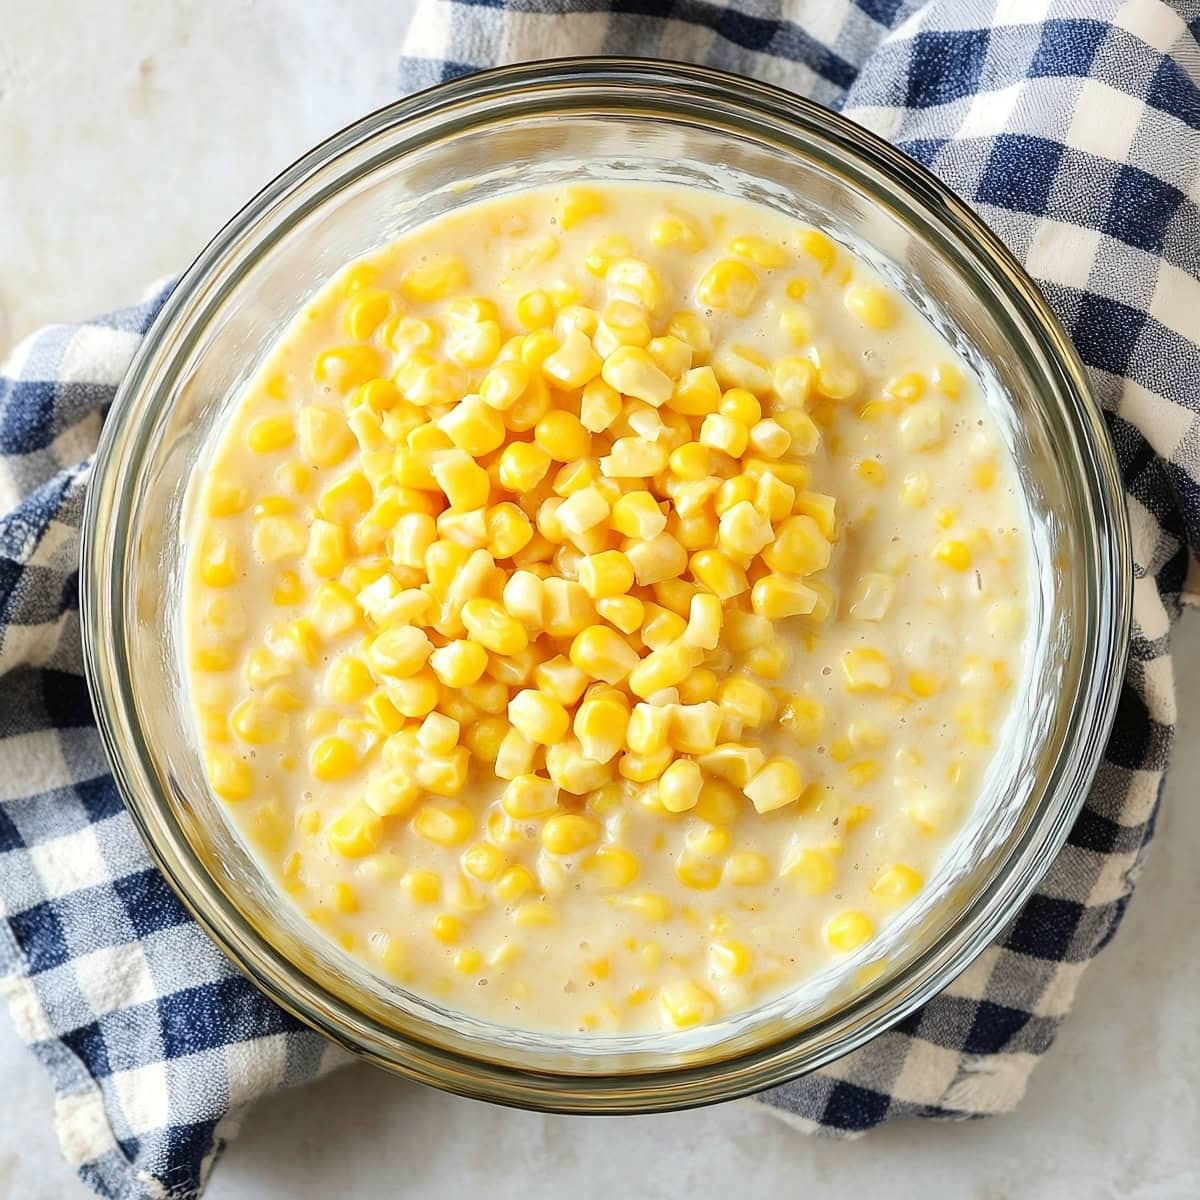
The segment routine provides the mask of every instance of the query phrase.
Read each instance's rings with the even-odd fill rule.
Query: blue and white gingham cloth
[[[1048,876],[1005,935],[941,996],[854,1055],[762,1098],[803,1128],[854,1134],[896,1116],[969,1117],[1011,1109],[1069,1007],[1084,967],[1116,930],[1151,834],[1176,713],[1167,633],[1184,599],[1200,530],[1200,4],[1129,0],[938,0],[929,4],[896,0],[620,0],[611,8],[602,0],[420,0],[403,61],[406,90],[500,63],[555,55],[630,54],[695,60],[773,82],[840,109],[928,166],[977,209],[1029,268],[1075,341],[1105,412],[1128,487],[1136,564],[1134,645],[1114,733],[1087,806]],[[343,1057],[260,996],[205,939],[150,864],[105,767],[82,676],[77,599],[79,516],[98,430],[122,372],[164,298],[162,292],[144,304],[87,324],[44,330],[18,348],[0,373],[0,920],[0,981],[18,1029],[53,1076],[62,1150],[97,1193],[122,1200],[196,1195],[244,1103],[267,1090],[308,1080]]]

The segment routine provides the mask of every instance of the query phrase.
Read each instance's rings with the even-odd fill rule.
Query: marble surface
[[[560,1118],[513,1112],[449,1097],[358,1067],[256,1106],[213,1179],[209,1200],[483,1194],[493,1199],[718,1196],[752,1183],[757,1194],[911,1197],[927,1200],[1051,1200],[1080,1197],[1172,1200],[1200,1196],[1200,921],[1200,807],[1192,782],[1200,777],[1200,624],[1186,618],[1175,636],[1183,727],[1157,840],[1120,936],[1089,971],[1073,1015],[1015,1115],[962,1127],[905,1122],[851,1144],[805,1138],[746,1104],[653,1118]],[[43,321],[76,318],[135,297],[149,280],[179,268],[254,189],[319,138],[395,95],[395,61],[411,4],[209,0],[113,0],[104,7],[63,0],[0,0],[0,348]],[[87,1194],[57,1156],[49,1083],[0,1015],[0,1200],[74,1200]]]

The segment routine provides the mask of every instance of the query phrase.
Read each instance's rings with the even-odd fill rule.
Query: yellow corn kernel
[[[232,480],[214,480],[209,485],[206,501],[206,508],[209,515],[215,517],[230,516],[242,512],[250,504],[250,493],[248,488]]]
[[[580,564],[579,581],[593,599],[625,595],[634,583],[634,568],[628,557],[620,551],[608,550],[595,555],[585,557]]]
[[[744,454],[749,443],[750,433],[745,424],[733,417],[719,412],[709,414],[704,418],[698,438],[700,444],[730,455],[736,458]]]
[[[691,367],[694,352],[690,345],[678,338],[669,336],[652,338],[647,345],[647,350],[658,366],[671,378],[677,379]]]
[[[623,696],[616,694],[592,696],[584,700],[576,711],[573,721],[573,730],[586,756],[596,762],[607,763],[624,748],[629,718],[629,707]]]
[[[452,914],[441,914],[434,919],[431,928],[431,933],[435,939],[445,945],[452,945],[460,941],[466,930],[466,924],[462,919]]]
[[[533,443],[513,442],[505,448],[499,461],[498,473],[501,485],[510,492],[525,493],[532,491],[544,477],[552,461],[550,455],[540,446]]]
[[[685,852],[677,861],[674,868],[676,877],[680,883],[692,890],[703,891],[713,890],[719,885],[721,874],[721,867],[718,863],[706,860]]]
[[[505,501],[486,509],[485,526],[487,538],[487,548],[494,559],[510,558],[517,554],[531,542],[535,532],[528,518],[517,505]]]
[[[326,832],[326,840],[331,850],[346,858],[359,858],[371,853],[379,846],[383,831],[382,819],[363,802],[356,802],[333,822]]]
[[[664,772],[659,783],[659,799],[665,809],[670,812],[683,812],[695,807],[699,799],[703,778],[699,766],[691,759],[676,759]]]
[[[351,884],[344,882],[339,882],[332,885],[330,891],[330,896],[333,907],[339,912],[345,914],[351,914],[358,911],[360,906],[358,894]]]
[[[837,258],[837,250],[834,242],[824,233],[815,229],[806,229],[800,236],[799,242],[800,248],[816,262],[822,274],[828,274],[832,268]]]
[[[254,792],[254,777],[251,767],[241,759],[227,753],[215,753],[208,759],[208,778],[214,792],[224,800],[234,803],[247,799]]]
[[[595,349],[605,358],[621,345],[647,347],[652,339],[648,313],[641,304],[617,299],[605,306],[594,337]]]
[[[674,752],[670,746],[665,746],[659,750],[648,754],[628,752],[622,755],[618,763],[618,772],[624,778],[636,783],[651,783],[658,780],[674,758]],[[655,806],[657,802],[657,791],[654,796]]]
[[[602,213],[607,209],[603,194],[595,190],[578,186],[574,186],[566,189],[559,203],[559,225],[564,230],[570,230],[590,217]]]
[[[799,799],[803,791],[803,779],[797,766],[789,759],[777,757],[769,760],[750,780],[742,789],[759,813],[769,812],[793,803]]]
[[[479,386],[479,394],[484,403],[493,409],[504,412],[510,410],[526,393],[530,386],[532,375],[529,367],[518,361],[503,361],[494,365],[483,378]]]
[[[570,651],[570,662],[590,677],[611,684],[622,683],[639,663],[638,656],[625,639],[611,629],[600,625],[592,625],[580,632],[573,640]]]
[[[549,294],[543,290],[537,289],[523,294],[518,298],[515,308],[516,317],[521,326],[528,330],[548,329],[555,321],[555,306]]]
[[[613,780],[612,764],[599,762],[586,755],[579,741],[572,737],[548,748],[546,752],[546,768],[551,778],[562,790],[575,795],[584,795],[606,786]]]
[[[719,522],[719,541],[721,548],[726,554],[737,557],[750,558],[762,551],[771,541],[774,535],[771,522],[748,501],[740,501],[721,514]]]
[[[541,834],[542,847],[549,853],[562,856],[573,855],[595,844],[600,838],[601,826],[592,818],[578,814],[563,813],[552,816],[544,823]]]
[[[775,703],[769,692],[759,684],[743,676],[732,676],[721,685],[719,699],[722,711],[735,717],[745,727],[757,728],[769,722],[775,714]]]
[[[705,241],[702,231],[695,221],[688,217],[677,213],[667,213],[655,220],[649,231],[650,242],[658,248],[678,247],[686,252],[692,253],[704,247]]]
[[[542,901],[532,901],[519,906],[513,914],[513,922],[521,928],[546,926],[555,924],[558,918],[553,909],[546,903]]]
[[[462,511],[477,509],[487,504],[491,483],[488,473],[463,451],[448,450],[441,453],[434,459],[431,470],[438,485],[447,498],[453,510]]]
[[[880,651],[870,648],[847,651],[842,657],[841,666],[847,690],[853,692],[879,692],[887,690],[891,686],[893,675],[891,666],[887,658]]]
[[[909,690],[915,695],[922,698],[929,698],[939,693],[943,686],[943,680],[937,673],[930,671],[914,670],[909,672],[908,681]]]
[[[553,507],[554,517],[564,537],[580,537],[606,520],[610,511],[608,501],[603,491],[594,485],[589,485],[573,493]],[[542,517],[550,504],[548,500],[539,511],[539,528],[541,528]],[[550,532],[543,530],[547,537],[551,536]]]
[[[871,893],[886,905],[892,906],[904,903],[917,893],[923,885],[923,878],[918,872],[904,864],[894,864],[883,869],[871,885]]]
[[[419,836],[438,845],[449,847],[462,844],[471,836],[475,826],[475,819],[471,810],[461,804],[440,804],[428,802],[418,809],[413,819],[413,830]]]
[[[509,703],[507,712],[510,723],[532,742],[543,745],[551,745],[560,741],[565,737],[570,726],[570,717],[562,705],[533,689],[524,689],[516,694]]]
[[[759,580],[752,589],[752,604],[754,612],[774,620],[811,613],[817,604],[817,593],[798,580],[776,574],[770,574]]]
[[[434,647],[422,629],[411,626],[399,626],[380,633],[370,644],[365,656],[377,675],[412,676],[423,668]]]
[[[833,861],[827,853],[819,849],[799,847],[794,847],[785,856],[779,873],[783,876],[796,881],[805,893],[813,896],[827,894],[832,888],[836,879],[836,871]]]
[[[554,460],[567,463],[584,458],[590,450],[591,435],[576,416],[566,410],[556,409],[547,413],[536,423],[534,431],[535,442]]]
[[[581,388],[600,374],[603,361],[592,345],[590,338],[579,329],[568,331],[559,348],[542,360],[541,369],[543,374],[560,388],[570,390]],[[560,457],[560,461],[569,461],[569,458]]]
[[[616,502],[611,509],[611,526],[618,532],[630,537],[645,541],[651,539],[664,531],[666,527],[666,518],[659,506],[659,502],[649,491],[636,490],[624,493]]]
[[[854,282],[844,292],[844,304],[848,311],[870,328],[877,331],[884,331],[891,328],[895,323],[898,315],[895,303],[891,295],[886,289],[871,283]]]
[[[640,872],[640,867],[636,856],[627,850],[616,846],[606,845],[598,848],[583,864],[583,868],[600,888],[611,891],[624,888],[636,880]]]
[[[695,755],[709,753],[715,750],[724,718],[722,708],[711,700],[697,703],[685,703],[672,707],[669,738],[673,748],[683,753]]]
[[[670,723],[670,709],[639,702],[632,709],[626,733],[627,744],[630,750],[639,755],[646,756],[658,754],[667,748]]]
[[[700,663],[705,652],[680,640],[653,652],[641,660],[628,675],[628,687],[636,695],[644,699],[663,689],[676,686]]]
[[[508,858],[501,850],[487,842],[480,842],[467,849],[462,856],[462,865],[464,870],[473,877],[483,882],[495,882],[508,864]]]
[[[506,656],[520,653],[528,646],[528,638],[524,626],[504,610],[500,603],[485,597],[478,596],[466,601],[461,612],[461,619],[471,639],[496,654]]]
[[[237,579],[240,572],[239,557],[231,539],[221,536],[213,536],[209,538],[200,561],[200,575],[203,583],[210,587],[218,588],[231,586]]]
[[[505,812],[515,820],[523,820],[545,816],[558,808],[558,789],[552,781],[530,774],[518,774],[509,782],[501,796],[501,804]]]
[[[664,286],[661,278],[654,268],[643,260],[627,256],[623,256],[607,267],[604,277],[609,294],[615,298],[636,302],[651,310],[659,308],[664,298]]]
[[[459,640],[433,650],[429,656],[429,665],[440,681],[448,687],[461,688],[475,683],[481,678],[488,663],[488,655],[483,646],[474,642]]]
[[[787,519],[775,530],[774,539],[763,551],[763,560],[774,571],[795,576],[803,576],[822,569],[828,565],[831,553],[831,546],[814,519],[806,515],[796,515]]]
[[[900,499],[907,507],[914,508],[922,507],[928,500],[931,492],[929,477],[923,473],[910,473],[903,479],[900,490]]]
[[[502,900],[510,904],[537,888],[537,882],[532,874],[525,866],[515,865],[506,869],[499,878],[496,884],[496,894]]]
[[[337,348],[322,352],[315,360],[313,374],[316,384],[330,386],[343,395],[383,374],[383,357],[373,346],[361,343]]]
[[[692,555],[689,566],[692,577],[723,601],[727,601],[747,590],[749,583],[745,570],[726,555],[717,550],[701,550]]]
[[[750,951],[743,943],[730,939],[716,939],[709,945],[708,962],[710,973],[718,978],[732,978],[744,975],[749,971],[753,963],[753,956]]]
[[[339,464],[355,447],[355,440],[342,415],[330,409],[314,405],[307,405],[300,412],[299,423],[300,447],[305,458],[312,466],[328,468]]]
[[[668,900],[659,893],[646,892],[620,898],[617,902],[621,908],[635,913],[652,922],[659,923],[666,921],[671,916],[671,906]]]
[[[440,694],[438,682],[432,671],[423,670],[411,676],[389,679],[386,686],[388,699],[402,715],[411,719],[423,718],[437,706]]]
[[[957,539],[944,539],[935,546],[933,553],[935,560],[957,572],[964,572],[972,566],[972,554],[966,543]]]
[[[827,922],[824,932],[826,943],[836,951],[847,953],[859,947],[871,938],[875,931],[874,925],[868,916],[856,910],[848,910],[836,915]]]
[[[632,596],[599,598],[595,604],[597,614],[623,633],[630,634],[641,627],[644,619],[644,605],[642,601]]]
[[[658,366],[651,355],[644,348],[624,344],[613,351],[604,361],[600,376],[604,381],[622,395],[631,396],[655,407],[661,406],[673,395],[674,383]]]
[[[739,851],[729,857],[725,866],[725,875],[734,886],[754,886],[765,881],[769,873],[769,862],[763,854],[753,851]]]
[[[500,746],[509,728],[507,721],[504,717],[492,716],[476,720],[467,725],[464,735],[464,742],[472,755],[481,761],[494,764],[498,755]]]
[[[291,419],[284,416],[273,416],[260,419],[247,430],[247,444],[251,450],[261,454],[274,453],[291,445],[295,437],[295,432]]]
[[[269,564],[301,555],[308,544],[304,529],[299,519],[285,516],[266,516],[255,522],[252,540],[255,553],[261,561]]]
[[[744,263],[736,259],[722,259],[711,265],[697,284],[696,295],[698,302],[704,307],[726,309],[738,316],[745,316],[753,306],[758,292],[758,275]]]
[[[467,975],[477,974],[485,962],[482,953],[474,948],[464,948],[456,952],[452,960],[454,968],[457,972]]]
[[[465,264],[457,257],[449,256],[437,261],[410,268],[401,279],[401,290],[407,299],[415,303],[426,303],[447,297],[466,288],[468,281],[468,274]]]
[[[961,396],[964,385],[964,377],[958,367],[951,363],[942,363],[934,368],[931,378],[934,386],[944,395],[951,399],[956,400]]]
[[[822,734],[825,722],[825,708],[820,702],[798,693],[793,693],[787,696],[779,712],[779,723],[800,746],[814,745]]]
[[[325,781],[333,781],[342,779],[353,773],[359,765],[358,755],[351,744],[340,736],[333,735],[321,739],[313,748],[310,760],[310,764],[313,775],[318,779]]]
[[[313,521],[310,529],[307,561],[314,572],[326,578],[332,578],[341,574],[345,567],[347,555],[345,529],[341,526],[328,521],[318,520]]]
[[[282,712],[276,711],[252,698],[247,698],[234,708],[230,714],[229,722],[233,730],[241,740],[254,745],[263,745],[281,741],[286,734],[288,726],[287,718]]]
[[[477,396],[466,396],[438,422],[439,426],[457,448],[476,458],[486,455],[503,445],[506,435],[503,419],[499,413]]]

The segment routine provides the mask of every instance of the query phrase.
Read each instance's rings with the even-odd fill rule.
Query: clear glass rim
[[[83,516],[80,587],[85,666],[102,740],[119,789],[151,855],[190,913],[231,960],[280,1006],[340,1044],[380,1065],[453,1092],[523,1107],[566,1112],[640,1112],[682,1108],[746,1095],[811,1071],[859,1047],[940,992],[986,948],[1029,896],[1061,847],[1087,795],[1115,715],[1131,635],[1132,555],[1123,491],[1111,442],[1076,351],[1031,279],[980,219],[932,175],[882,140],[844,118],[777,88],[711,69],[644,59],[562,59],[502,68],[444,83],[368,115],[313,149],[264,188],[212,240],[172,292],[130,367],[104,426]],[[603,112],[631,110],[720,116],[726,123],[789,152],[818,143],[835,166],[875,199],[880,174],[895,192],[878,200],[891,205],[1015,317],[1029,342],[1013,348],[1031,359],[1079,442],[1095,532],[1086,569],[1090,587],[1084,679],[1064,737],[1060,759],[1025,833],[1006,862],[949,930],[896,977],[863,992],[832,1015],[783,1038],[728,1058],[678,1068],[608,1075],[533,1072],[470,1056],[381,1025],[305,975],[244,918],[194,852],[156,783],[150,750],[137,719],[132,680],[125,657],[127,564],[137,469],[146,452],[155,416],[169,400],[174,372],[197,342],[206,314],[216,310],[275,237],[380,161],[372,155],[314,189],[313,178],[380,136],[424,125],[410,150],[507,113],[526,117],[552,111]]]

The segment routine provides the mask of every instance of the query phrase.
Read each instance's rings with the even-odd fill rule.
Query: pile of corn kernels
[[[944,443],[943,406],[959,400],[964,377],[948,358],[926,373],[902,372],[868,395],[856,360],[815,338],[806,292],[823,280],[863,329],[885,334],[902,314],[900,302],[813,228],[788,241],[741,232],[714,246],[711,226],[677,211],[652,222],[647,242],[661,254],[702,256],[688,299],[622,234],[596,236],[583,260],[592,295],[571,284],[530,288],[507,300],[478,293],[465,259],[446,255],[411,265],[388,287],[372,262],[350,267],[330,293],[345,340],[314,355],[301,403],[286,372],[264,373],[239,451],[262,463],[265,489],[247,472],[215,470],[203,485],[191,670],[222,685],[195,691],[213,791],[234,807],[263,799],[248,827],[258,844],[284,854],[283,880],[304,893],[304,837],[324,855],[385,873],[413,904],[439,907],[427,930],[460,976],[506,967],[503,948],[472,944],[472,913],[496,903],[518,931],[555,924],[564,863],[594,890],[651,920],[668,918],[671,902],[644,886],[645,861],[617,836],[624,810],[699,818],[671,853],[676,881],[697,893],[795,878],[809,895],[830,891],[836,873],[828,847],[793,845],[779,867],[760,847],[737,848],[731,830],[745,815],[807,808],[818,798],[793,752],[824,739],[825,707],[807,691],[782,684],[840,606],[864,621],[883,619],[897,584],[886,572],[865,572],[846,598],[824,576],[840,536],[839,499],[812,486],[812,461],[847,407],[862,421],[892,421],[914,455]],[[844,691],[865,697],[934,697],[945,684],[937,670],[903,668],[879,645],[854,645],[837,660]],[[716,332],[755,315],[766,281],[801,262],[774,317],[794,351],[774,357]],[[549,242],[606,212],[604,189],[571,188],[556,203],[556,232],[525,239],[520,273],[556,258]],[[658,989],[664,1025],[693,1026],[728,1006],[691,970]],[[724,922],[711,923],[705,971],[723,979],[751,975],[755,954]],[[938,570],[969,573],[990,547],[948,528],[927,550]],[[877,923],[866,911],[834,911],[820,936],[842,953],[870,939]],[[908,900],[924,883],[914,867],[895,861],[878,871],[872,890],[887,909]],[[396,977],[433,988],[413,970],[406,929],[379,928],[375,955]],[[256,641],[241,592],[249,563],[270,585],[271,618]],[[444,871],[384,854],[400,832],[455,856]],[[845,738],[833,739],[830,766],[842,760],[851,788],[880,769]],[[361,885],[342,879],[311,916],[361,911]],[[343,798],[336,806],[281,802],[279,773],[307,796],[306,778]],[[901,483],[898,503],[922,507],[930,480],[916,472]],[[885,467],[869,456],[854,466],[865,493],[882,485]],[[974,464],[974,487],[991,487],[997,466],[987,457]],[[991,711],[970,721],[984,751]],[[857,820],[853,806],[841,810],[846,833]],[[268,750],[280,768],[265,781]],[[982,668],[1003,683],[1003,663]]]

